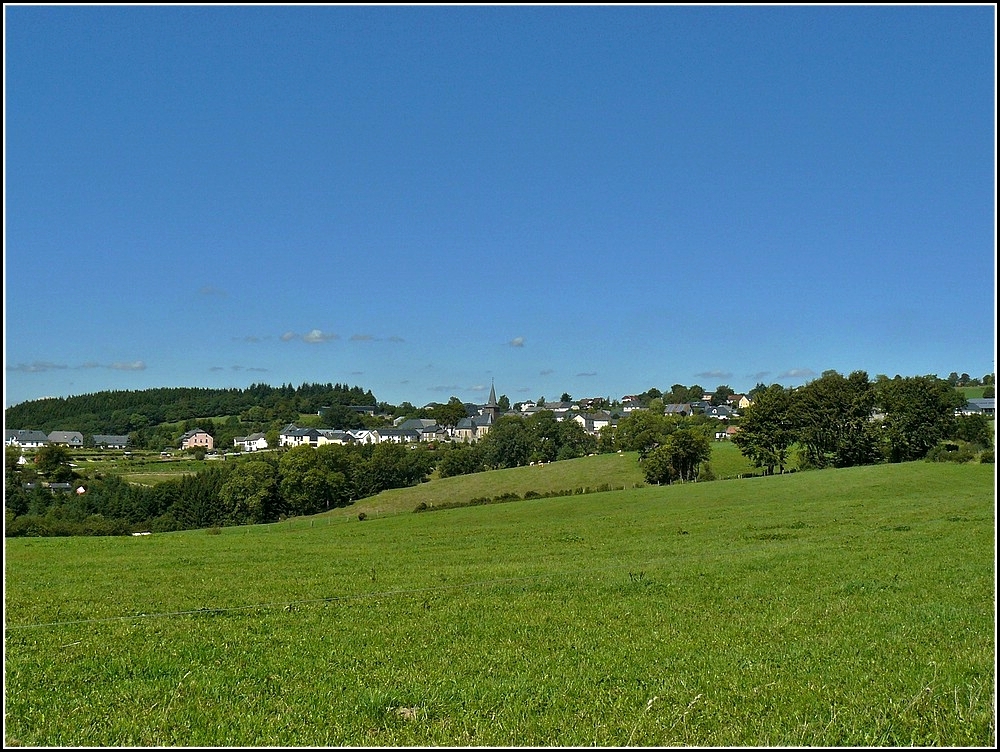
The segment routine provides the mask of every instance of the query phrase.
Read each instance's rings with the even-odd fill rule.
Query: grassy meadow
[[[993,746],[995,741],[995,466],[915,463],[644,488],[633,457],[585,458],[600,469],[599,480],[625,490],[412,513],[419,500],[535,490],[564,463],[439,481],[383,495],[321,517],[273,525],[121,538],[9,539],[5,541],[5,746]],[[586,485],[576,476],[547,479],[556,488]]]

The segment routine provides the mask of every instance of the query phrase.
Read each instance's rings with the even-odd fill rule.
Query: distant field
[[[5,542],[5,745],[66,746],[990,746],[995,743],[995,466],[912,463],[641,489],[359,519],[346,514],[274,525],[120,538],[10,539]],[[637,470],[633,459],[604,457],[622,464],[622,480]]]
[[[471,498],[478,496],[492,496],[509,490],[522,494],[530,490],[542,492],[583,487],[592,487],[606,483],[616,486],[633,486],[645,480],[637,461],[637,453],[609,454],[552,463],[548,465],[433,481],[444,484],[442,493]],[[184,454],[162,459],[157,452],[133,452],[127,457],[121,452],[93,453],[73,457],[78,469],[88,475],[98,472],[119,474],[130,482],[150,484],[191,474],[225,460],[197,460]],[[712,470],[718,478],[732,477],[755,471],[731,441],[713,442]],[[375,497],[382,503],[395,504],[395,498],[408,489],[397,489]],[[422,501],[429,503],[440,497],[433,495],[426,499],[414,499],[413,506]]]
[[[987,387],[983,386],[978,386],[976,387],[957,387],[958,390],[963,393],[966,399],[975,399],[982,398]]]
[[[645,484],[645,477],[636,452],[599,455],[538,465],[433,480],[415,487],[387,490],[373,497],[360,500],[349,507],[329,512],[335,516],[354,516],[363,511],[369,516],[409,512],[422,503],[430,507],[467,502],[475,498],[494,497],[504,493],[515,493],[522,497],[531,490],[541,494],[563,491],[589,491],[607,484],[614,489],[629,489]],[[718,477],[732,477],[753,471],[751,465],[730,441],[713,442],[712,468]]]

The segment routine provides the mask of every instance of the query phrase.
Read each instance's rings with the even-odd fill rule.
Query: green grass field
[[[645,478],[636,452],[617,454],[604,454],[528,467],[515,468],[434,480],[414,487],[387,490],[373,497],[360,500],[348,507],[332,511],[330,515],[338,517],[355,516],[362,511],[369,517],[411,512],[421,503],[433,508],[446,504],[462,504],[477,498],[494,497],[504,493],[515,493],[521,496],[531,491],[541,494],[569,491],[588,491],[605,486],[625,490],[645,485]],[[718,478],[731,478],[756,471],[730,441],[713,442],[712,469]]]
[[[9,539],[5,543],[5,745],[55,746],[993,746],[995,741],[995,466],[912,463],[610,492],[442,510],[431,514],[379,513],[362,522],[346,513],[274,525],[122,538]],[[540,482],[513,475],[490,483]],[[556,464],[528,470],[563,471]]]

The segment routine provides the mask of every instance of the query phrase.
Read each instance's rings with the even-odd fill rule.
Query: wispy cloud
[[[706,371],[695,374],[696,377],[701,378],[709,378],[728,379],[732,377],[732,373],[718,370],[711,371]]]
[[[577,377],[592,377],[597,375],[597,372],[581,372],[576,374]]]
[[[223,298],[228,297],[228,293],[224,290],[215,287],[210,285],[204,285],[199,290],[199,295],[209,297],[216,297]]]
[[[815,372],[807,368],[800,368],[798,369],[791,369],[779,375],[779,379],[795,379],[812,377],[816,375]]]
[[[10,371],[28,373],[40,373],[55,370],[67,369],[68,365],[52,363],[45,361],[35,361],[30,364],[20,363],[15,366],[8,365],[6,370]]]
[[[554,373],[554,369],[545,369],[541,371],[540,370],[539,375],[543,376],[547,376],[552,374]]]
[[[144,361],[140,360],[129,362],[116,362],[109,365],[108,368],[113,370],[130,371],[141,371],[146,370],[147,367]]]
[[[509,341],[508,344],[509,346],[519,348],[523,347],[525,342],[524,337],[518,336]]]
[[[750,379],[751,378],[759,382],[761,382],[769,376],[771,372],[769,371],[762,371],[750,375]]]
[[[65,370],[71,366],[44,361],[35,361],[29,364],[21,363],[14,365],[8,365],[6,370],[14,372],[29,373],[41,373],[54,370]],[[104,364],[93,361],[88,361],[73,367],[75,369],[89,369],[104,368],[112,370],[138,371],[147,369],[144,361],[139,360],[131,362],[116,362],[108,364]]]
[[[460,386],[452,384],[453,385],[439,385],[430,387],[428,391],[454,393],[461,390]]]
[[[262,341],[262,338],[257,336],[252,335],[248,335],[244,337],[233,337],[233,341],[251,343],[258,343]]]
[[[377,337],[371,334],[363,333],[361,334],[355,334],[350,337],[350,341],[355,342],[381,342],[400,343],[406,341],[401,337],[397,336],[381,337]]]
[[[299,338],[304,342],[314,344],[339,339],[339,334],[324,332],[317,328],[310,331],[304,335],[300,335],[293,331],[287,331],[280,336],[281,341],[288,342]]]
[[[314,329],[302,336],[303,341],[311,344],[320,343],[332,340],[339,339],[338,335],[334,333],[326,333],[319,329]]]

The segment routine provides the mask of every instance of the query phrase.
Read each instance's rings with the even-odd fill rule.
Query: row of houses
[[[24,429],[5,429],[5,446],[17,446],[23,449],[35,449],[51,445],[64,446],[72,448],[81,448],[85,446],[85,441],[82,433],[74,431],[54,431],[48,434],[38,430]],[[101,448],[120,449],[126,448],[129,443],[128,435],[106,435],[94,434],[90,445]]]
[[[636,397],[627,396],[623,398],[621,411],[614,413],[592,409],[598,399],[540,404],[529,402],[520,403],[514,411],[502,412],[496,398],[495,389],[491,386],[489,398],[485,405],[466,404],[468,415],[457,422],[455,426],[442,426],[430,419],[398,419],[391,428],[337,430],[317,428],[301,428],[291,423],[279,433],[279,447],[311,446],[315,447],[327,444],[364,444],[449,441],[469,443],[482,439],[502,414],[528,417],[542,411],[552,412],[557,421],[570,420],[577,422],[589,434],[598,435],[603,428],[617,425],[619,418],[641,408]],[[56,431],[49,434],[31,430],[6,430],[6,444],[31,449],[53,444],[76,448],[84,447],[84,437],[80,432]],[[706,400],[688,403],[665,405],[664,414],[683,416],[699,413],[722,420],[738,417],[736,406],[750,405],[749,399],[742,395],[733,395],[727,405],[712,406],[705,394]],[[205,429],[195,428],[184,433],[179,440],[179,449],[201,448],[210,451],[215,449],[215,438]],[[234,449],[245,452],[252,452],[270,448],[264,433],[255,433],[248,436],[234,437]],[[128,446],[128,436],[93,435],[93,446],[124,449]],[[374,407],[366,407],[365,411],[374,411]]]

